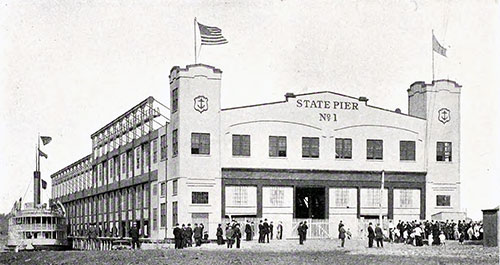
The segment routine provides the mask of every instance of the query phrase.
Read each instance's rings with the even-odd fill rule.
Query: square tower
[[[416,82],[412,84],[408,90],[408,111],[410,115],[422,118],[426,120],[426,127],[425,150],[426,154],[425,168],[427,172],[426,181],[426,199],[427,203],[426,218],[431,218],[434,214],[442,213],[451,218],[454,216],[460,216],[461,207],[460,200],[460,100],[461,86],[455,82],[450,80],[437,80],[428,85],[423,82]]]
[[[170,74],[171,112],[171,122],[168,126],[167,132],[169,141],[168,146],[167,185],[167,226],[172,228],[176,223],[193,225],[203,223],[205,229],[211,238],[215,237],[217,225],[221,220],[221,204],[220,200],[221,188],[220,144],[220,92],[222,71],[211,66],[199,64],[185,66],[187,68],[173,67]],[[167,230],[167,237],[172,237],[172,232]]]

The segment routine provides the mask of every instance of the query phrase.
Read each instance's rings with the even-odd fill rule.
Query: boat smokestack
[[[41,194],[40,183],[41,183],[40,180],[41,179],[40,174],[41,176],[40,171],[34,171],[34,201],[33,201],[35,206],[39,205],[41,203],[41,199],[40,192]]]

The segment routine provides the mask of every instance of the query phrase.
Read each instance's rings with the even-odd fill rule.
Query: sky
[[[51,136],[54,140],[42,150],[50,156],[41,163],[42,178],[49,180],[50,175],[91,152],[91,134],[147,97],[152,96],[164,104],[169,104],[169,71],[174,66],[183,66],[194,63],[194,18],[206,25],[220,27],[229,43],[222,46],[202,47],[198,62],[215,66],[222,70],[222,108],[283,100],[286,92],[299,93],[328,90],[356,97],[365,96],[371,105],[407,112],[407,90],[414,81],[432,82],[432,30],[442,45],[448,49],[448,58],[435,54],[435,79],[453,79],[461,85],[461,196],[462,208],[474,219],[481,219],[481,210],[500,206],[500,125],[498,101],[500,97],[500,43],[499,4],[494,1],[423,1],[411,0],[307,1],[136,1],[0,0],[0,213],[7,213],[19,197],[32,202],[32,181],[35,164],[35,147],[38,133]],[[50,189],[43,192],[42,200],[46,201],[50,195]]]

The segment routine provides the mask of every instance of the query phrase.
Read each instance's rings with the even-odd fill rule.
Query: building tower
[[[207,65],[196,64],[189,65],[185,68],[173,67],[170,74],[171,112],[171,121],[167,130],[168,137],[167,194],[168,213],[167,226],[172,227],[176,224],[202,223],[211,238],[215,237],[217,225],[221,220],[221,201],[220,130],[220,104],[221,70]]]
[[[442,213],[452,220],[455,215],[455,220],[463,216],[459,214],[461,208],[460,201],[460,96],[461,86],[455,82],[450,80],[436,80],[429,84],[425,84],[425,82],[416,82],[412,84],[408,90],[408,111],[410,115],[426,119],[426,135],[425,144],[426,155],[425,168],[427,173],[426,178],[426,218],[429,219],[434,215]]]

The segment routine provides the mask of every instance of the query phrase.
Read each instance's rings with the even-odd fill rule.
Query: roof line
[[[50,175],[51,178],[67,169],[72,167],[84,161],[85,160],[90,159],[91,155],[92,154],[90,154],[80,159],[75,162],[71,163],[70,165],[66,166],[60,170],[59,170],[56,172]]]
[[[154,97],[150,96],[148,97],[136,105],[119,116],[112,121],[107,124],[92,134],[91,133],[91,138],[92,138],[103,131],[110,127],[111,124],[115,123],[120,120],[124,117],[129,114],[140,106],[144,104],[149,100],[152,99],[154,100]]]

